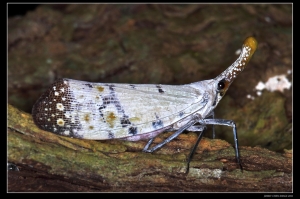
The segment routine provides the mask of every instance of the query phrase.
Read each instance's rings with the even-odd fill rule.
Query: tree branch
[[[8,191],[26,191],[35,192],[39,191],[68,192],[94,191],[113,192],[151,192],[155,191],[166,192],[263,192],[292,192],[292,150],[287,150],[282,154],[258,147],[240,147],[240,152],[243,169],[243,173],[236,162],[234,148],[227,142],[217,139],[212,140],[203,138],[191,162],[189,172],[186,174],[186,159],[197,138],[195,133],[182,134],[161,149],[151,154],[143,153],[142,150],[147,141],[132,142],[119,140],[96,141],[92,140],[81,140],[60,136],[41,130],[34,125],[31,115],[23,112],[8,104],[8,144],[8,162],[17,165],[20,171],[8,171]],[[155,139],[154,144],[160,142],[172,134],[168,132]]]

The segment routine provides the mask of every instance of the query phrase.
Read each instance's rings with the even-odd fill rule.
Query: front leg
[[[210,116],[213,120],[214,119],[214,115],[215,117],[213,109],[206,117],[206,118],[210,118]],[[213,139],[215,139],[215,130],[214,125],[212,125],[213,137],[212,135]]]
[[[198,115],[194,115],[192,119],[180,128],[172,135],[162,142],[158,144],[151,149],[148,149],[152,142],[153,142],[154,138],[151,138],[143,150],[143,152],[147,152],[151,153],[156,150],[160,148],[175,138],[185,130],[189,129],[193,130],[202,130],[200,133],[198,138],[188,157],[187,161],[188,165],[187,170],[188,171],[190,161],[196,149],[202,138],[204,130],[206,125],[222,125],[229,126],[233,128],[233,133],[235,145],[235,150],[237,162],[239,165],[241,170],[243,171],[242,165],[241,164],[238,146],[238,142],[236,126],[235,122],[231,120],[219,119],[201,119],[201,116],[197,114]],[[198,122],[202,125],[197,125],[193,126],[193,125]]]
[[[236,126],[235,122],[233,120],[217,119],[204,119],[203,122],[207,125],[221,125],[228,126],[232,127],[233,131],[233,135],[235,144],[235,150],[237,162],[239,165],[241,170],[243,170],[240,159],[238,143],[238,140]]]

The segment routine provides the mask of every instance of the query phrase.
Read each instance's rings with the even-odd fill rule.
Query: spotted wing
[[[174,123],[202,108],[206,102],[203,98],[203,94],[199,90],[187,85],[182,85],[178,86],[174,85],[136,84],[115,84],[93,83],[68,79],[60,79],[53,84],[40,98],[34,106],[32,112],[35,123],[42,129],[63,135],[87,139],[102,139],[123,138],[140,134],[144,134],[161,129]]]

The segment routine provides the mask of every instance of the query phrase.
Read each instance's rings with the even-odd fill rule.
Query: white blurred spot
[[[271,18],[269,17],[265,17],[265,21],[269,23],[271,22]]]
[[[236,50],[235,54],[238,55],[241,53],[241,49],[237,49],[239,50]]]
[[[265,88],[265,84],[264,83],[260,81],[255,88],[257,90],[263,90]]]
[[[271,92],[276,91],[284,92],[284,89],[290,89],[292,85],[286,77],[286,75],[277,75],[273,77],[270,77],[267,82],[263,83],[262,81],[259,81],[255,88],[257,96],[261,96],[262,94],[262,90],[266,89]],[[255,98],[249,94],[246,97],[253,100]],[[288,69],[287,74],[291,74],[292,72],[293,71],[289,70]]]
[[[254,100],[255,99],[253,95],[252,97],[249,93],[247,96],[248,99],[250,99]]]
[[[255,88],[256,90],[260,91],[264,89],[266,89],[272,92],[275,91],[285,92],[284,91],[284,89],[290,89],[291,85],[291,84],[288,80],[285,75],[276,75],[278,76],[270,77],[269,80],[265,83],[264,83],[260,81]]]
[[[47,64],[52,64],[52,59],[48,58],[46,61]]]
[[[257,91],[257,95],[260,96],[261,96],[262,92],[261,91]]]

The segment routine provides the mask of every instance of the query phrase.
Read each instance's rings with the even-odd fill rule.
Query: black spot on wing
[[[179,113],[179,117],[182,117],[184,113],[182,111],[180,112]]]
[[[155,112],[155,116],[157,120],[153,122],[152,123],[153,128],[155,129],[162,128],[163,127],[163,123],[161,119],[160,121],[158,114],[156,113]]]
[[[114,89],[115,85],[111,84],[106,84],[106,86],[108,86],[110,91],[113,92],[114,92]]]
[[[160,85],[156,85],[157,89],[158,87],[158,92],[160,93],[164,93],[165,92],[161,87]]]
[[[162,128],[163,126],[163,122],[161,120],[157,120],[153,122],[152,121],[152,125],[154,129]]]
[[[133,89],[136,89],[135,85],[130,84],[129,86]]]
[[[101,117],[104,119],[104,117],[102,110],[106,108],[106,106],[105,105],[101,105],[99,108],[99,112]],[[104,120],[104,121],[105,121],[106,120]]]
[[[130,131],[127,133],[134,135],[138,134],[137,133],[137,127],[131,127],[127,130]]]
[[[120,118],[120,122],[123,128],[124,127],[125,127],[131,124],[131,122],[129,120],[127,115],[123,115],[123,116],[124,117]]]
[[[88,83],[84,85],[88,86],[89,88],[93,88],[92,84]]]
[[[110,139],[114,139],[115,137],[113,133],[111,132],[108,133],[108,138]]]

